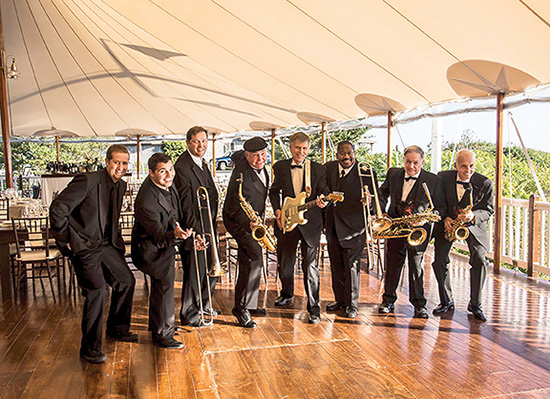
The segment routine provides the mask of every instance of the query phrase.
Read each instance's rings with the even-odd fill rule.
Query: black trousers
[[[151,288],[149,300],[149,328],[154,338],[160,339],[163,338],[173,337],[175,329],[174,294],[174,282],[175,274],[174,261],[172,261],[172,266],[168,274],[161,279],[157,279],[151,276]]]
[[[281,249],[280,269],[279,270],[282,287],[281,295],[287,297],[292,297],[294,294],[294,271],[296,260],[296,252],[299,240],[301,242],[302,268],[304,278],[304,284],[308,302],[307,308],[308,312],[320,314],[319,299],[319,270],[315,260],[317,252],[317,247],[312,247],[308,246],[302,235],[301,230],[297,227],[289,233],[284,234],[279,242]]]
[[[423,244],[417,248],[409,245],[406,238],[394,238],[386,240],[386,266],[385,289],[383,296],[383,301],[389,303],[394,303],[397,298],[396,292],[405,262],[406,257],[408,260],[409,294],[409,299],[415,308],[425,307],[427,302],[424,293],[424,282],[423,259],[426,243]]]
[[[257,305],[260,282],[261,275],[263,267],[263,254],[261,246],[252,237],[250,233],[245,233],[236,238],[238,245],[238,256],[239,272],[235,289],[235,301],[234,308],[238,311],[243,311],[246,309],[256,309]]]
[[[360,265],[363,246],[351,248],[343,248],[340,243],[335,233],[332,232],[327,235],[329,255],[331,266],[332,286],[336,302],[342,303],[346,306],[358,307],[360,291]]]
[[[469,264],[471,265],[470,272],[470,300],[473,305],[481,305],[481,295],[485,282],[487,273],[486,266],[487,268],[486,250],[474,236],[470,235],[466,241],[468,245],[470,254]],[[452,246],[452,243],[445,239],[443,234],[435,236],[435,257],[432,266],[438,282],[439,294],[441,303],[446,304],[453,301],[451,277],[448,268],[449,260],[449,253]]]
[[[192,250],[186,250],[180,247],[180,252],[183,271],[183,276],[181,297],[180,320],[182,324],[194,323],[198,322],[200,315],[200,299],[197,274],[194,251]],[[217,278],[207,278],[206,270],[206,266],[204,262],[204,257],[202,253],[198,253],[199,261],[199,268],[201,285],[203,310],[208,306],[208,281],[210,284],[211,293],[213,296]],[[209,264],[211,262],[211,258],[209,254],[209,248],[206,253]]]
[[[121,251],[110,245],[102,245],[94,250],[85,250],[71,256],[76,276],[85,298],[81,328],[82,332],[81,349],[94,349],[101,350],[102,340],[104,307],[107,295],[107,284],[112,287],[111,300],[107,322],[107,330],[113,332],[128,332],[131,321],[131,312],[135,283],[135,279],[127,264]]]

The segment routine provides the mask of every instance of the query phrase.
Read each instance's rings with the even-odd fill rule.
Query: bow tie
[[[405,181],[407,182],[411,180],[416,180],[419,178],[410,176],[409,177],[405,177]]]
[[[461,185],[465,188],[469,188],[470,187],[470,183],[469,182],[457,181],[456,182],[457,185]]]
[[[297,168],[302,169],[302,165],[290,165],[291,169],[293,169]]]

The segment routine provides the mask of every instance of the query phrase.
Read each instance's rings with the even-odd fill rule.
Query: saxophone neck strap
[[[304,163],[305,171],[304,177],[305,181],[304,182],[306,195],[309,197],[310,196],[312,191],[311,184],[311,163],[309,159],[306,159]]]

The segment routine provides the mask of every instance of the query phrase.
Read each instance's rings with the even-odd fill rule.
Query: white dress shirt
[[[407,173],[405,171],[405,177],[404,181],[402,194],[401,201],[405,202],[410,192],[414,186],[421,172],[420,170],[420,172],[413,176],[410,177],[415,178],[417,179],[409,179],[408,181],[405,179],[409,177]]]
[[[291,162],[291,175],[293,188],[296,196],[302,191],[304,177],[304,173],[305,161],[300,164],[295,163],[293,159]],[[293,168],[292,169],[292,165],[299,165],[302,167]]]
[[[456,188],[457,194],[457,198],[459,203],[461,201],[467,189],[464,185],[460,184],[457,183],[462,180],[458,179],[457,180]],[[464,183],[469,183],[469,179],[468,181],[464,181]]]

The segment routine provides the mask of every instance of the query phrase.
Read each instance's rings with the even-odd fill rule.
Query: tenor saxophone
[[[458,215],[451,223],[451,228],[445,231],[445,237],[448,241],[452,242],[456,240],[466,240],[469,236],[469,232],[468,228],[464,226],[465,222],[463,221],[462,216],[471,211],[473,207],[473,202],[472,193],[470,189],[470,204],[465,208],[460,210]]]
[[[238,194],[241,207],[251,222],[256,225],[251,232],[253,239],[257,241],[260,246],[265,248],[269,251],[273,252],[276,250],[277,242],[276,238],[269,232],[268,227],[264,224],[262,219],[245,198],[242,193],[243,177],[241,173],[240,176],[237,180],[239,183],[239,190]]]

